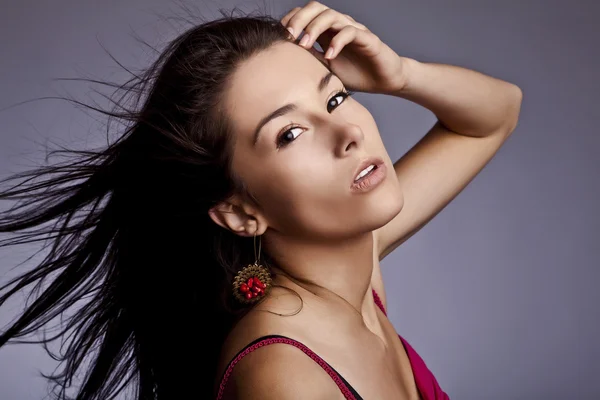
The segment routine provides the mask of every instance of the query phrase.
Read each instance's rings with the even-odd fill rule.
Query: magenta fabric
[[[404,347],[410,361],[410,362],[417,388],[423,400],[444,400],[449,399],[449,396],[442,390],[433,374],[428,368],[423,360],[407,341],[398,335]],[[373,289],[373,295],[376,303],[387,317],[388,315],[377,293]]]

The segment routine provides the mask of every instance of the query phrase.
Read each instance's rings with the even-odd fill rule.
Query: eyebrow
[[[272,120],[276,118],[284,115],[290,112],[297,110],[298,106],[294,103],[289,103],[272,112],[260,120],[255,130],[254,135],[253,142],[253,146],[255,146],[259,138],[262,127]],[[327,86],[332,78],[335,75],[330,69],[327,74],[321,78],[319,82],[317,87],[320,92],[324,90]]]

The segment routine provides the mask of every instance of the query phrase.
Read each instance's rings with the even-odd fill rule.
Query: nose
[[[364,134],[360,126],[356,124],[345,121],[334,127],[336,141],[335,148],[336,156],[342,158],[347,156],[361,147],[364,141]]]

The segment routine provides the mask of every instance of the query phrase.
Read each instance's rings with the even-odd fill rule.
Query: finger
[[[313,47],[308,50],[308,51],[323,64],[329,68],[328,64],[329,66],[328,59],[327,61],[324,57],[324,53],[320,51]]]
[[[286,25],[287,28],[291,27],[293,30],[295,38],[299,37],[300,32],[302,32],[308,24],[322,12],[330,8],[320,3],[311,1],[305,6],[295,13],[289,20]]]
[[[287,27],[289,20],[302,8],[300,7],[296,7],[291,10],[284,16],[282,17],[280,21],[282,25]]]
[[[362,30],[351,25],[346,25],[339,33],[333,37],[325,54],[325,58],[329,60],[330,59],[335,58],[344,47],[350,43],[363,48],[370,48],[376,44],[376,36],[371,33],[372,32]]]
[[[357,27],[357,28],[365,31],[369,31],[369,30],[365,25],[355,21],[353,21],[352,24],[353,26]]]
[[[326,49],[334,35],[338,32],[345,26],[351,23],[344,15],[332,9],[328,8],[322,12],[315,18],[304,28],[305,34],[299,44],[307,48],[311,48],[314,44],[316,40],[322,48]],[[322,35],[329,30],[335,31],[327,34],[328,35]]]
[[[325,52],[328,49],[334,36],[340,32],[344,27],[350,25],[355,27],[358,29],[365,31],[370,32],[367,28],[363,29],[359,26],[354,23],[348,23],[348,21],[337,21],[331,25],[331,29],[327,29],[316,38],[316,41]],[[310,37],[315,38],[311,32]],[[310,31],[310,28],[306,28]]]
[[[364,30],[368,30],[368,29],[365,25],[358,22],[351,16],[348,14],[342,14],[351,21],[352,21],[352,25]]]

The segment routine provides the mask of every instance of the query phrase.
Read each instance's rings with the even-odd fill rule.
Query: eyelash
[[[284,147],[292,142],[295,138],[290,141],[291,142],[284,143],[283,140],[287,133],[294,129],[299,127],[298,125],[294,125],[285,130],[277,137],[276,142],[277,149]],[[346,99],[355,93],[344,89],[337,92],[328,100],[328,105],[332,98],[333,99],[339,96],[343,96],[343,100],[341,104],[336,105],[334,109],[338,107],[343,103]]]

